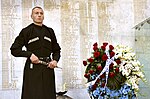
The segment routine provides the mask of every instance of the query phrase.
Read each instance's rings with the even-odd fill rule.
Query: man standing
[[[56,95],[55,82],[54,68],[57,67],[57,62],[59,61],[60,57],[60,51],[61,49],[58,43],[55,35],[53,29],[43,25],[44,16],[44,12],[42,8],[40,7],[34,7],[32,10],[31,18],[33,19],[33,23],[26,27],[22,29],[20,33],[16,38],[10,49],[11,50],[11,54],[16,57],[25,57],[27,58],[24,69],[23,85],[22,90],[22,94],[21,99],[56,99]],[[48,62],[47,66],[42,64],[42,61]],[[24,46],[26,47],[26,50],[22,50],[23,45]],[[50,57],[51,55],[52,57],[52,58]]]

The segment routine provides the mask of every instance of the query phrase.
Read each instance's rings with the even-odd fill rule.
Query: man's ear
[[[33,19],[32,13],[31,15],[31,19]]]

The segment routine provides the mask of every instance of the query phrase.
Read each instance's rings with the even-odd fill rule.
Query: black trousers
[[[33,67],[32,68],[30,67],[31,63],[27,61],[24,69],[24,74],[23,81],[22,94],[21,99],[56,99],[56,95],[55,82],[55,78],[54,69],[47,68],[47,66],[39,64],[33,64]]]

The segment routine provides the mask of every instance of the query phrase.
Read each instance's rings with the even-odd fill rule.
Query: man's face
[[[42,9],[36,8],[32,11],[31,19],[32,18],[34,22],[34,23],[41,24],[43,23],[44,17],[44,13]]]

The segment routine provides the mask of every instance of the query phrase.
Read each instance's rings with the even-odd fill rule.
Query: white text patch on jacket
[[[39,37],[35,37],[35,38],[29,40],[28,44],[29,44],[38,40],[39,40]]]
[[[51,42],[51,39],[48,37],[44,36],[44,39],[50,42]]]

